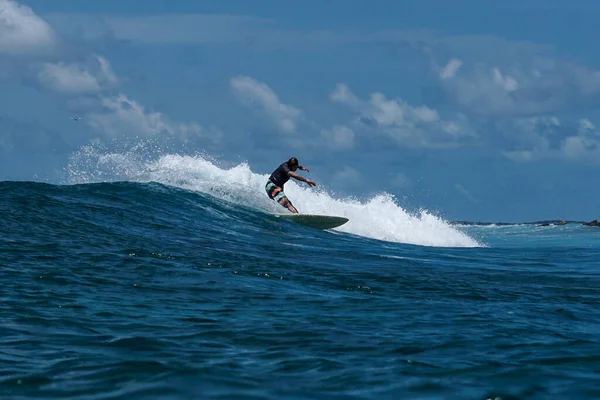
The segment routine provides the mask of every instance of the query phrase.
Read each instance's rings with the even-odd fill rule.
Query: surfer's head
[[[296,168],[300,165],[299,164],[298,160],[294,157],[293,157],[288,160],[288,164],[290,168]]]

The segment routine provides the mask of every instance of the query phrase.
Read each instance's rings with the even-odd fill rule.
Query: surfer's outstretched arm
[[[310,186],[316,186],[316,183],[294,172],[291,171],[287,174],[290,176],[300,181],[305,182]]]

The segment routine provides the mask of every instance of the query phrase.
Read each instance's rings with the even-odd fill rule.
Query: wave
[[[278,213],[287,211],[266,196],[264,188],[268,175],[253,172],[249,164],[244,162],[231,167],[219,166],[217,161],[205,154],[183,155],[170,152],[145,143],[139,143],[129,148],[112,152],[99,145],[85,146],[71,156],[66,172],[65,184],[79,184],[122,181],[143,183],[154,182],[203,194],[264,213]],[[322,187],[310,188],[290,180],[286,185],[286,193],[302,213],[337,215],[349,218],[349,222],[335,230],[352,235],[389,242],[441,247],[480,247],[484,245],[442,218],[424,209],[411,213],[400,206],[394,196],[384,192],[365,200],[337,197]]]

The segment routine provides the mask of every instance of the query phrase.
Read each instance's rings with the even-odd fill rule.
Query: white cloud
[[[46,22],[34,14],[32,10],[11,0],[0,0],[0,56],[4,53],[10,53],[8,57],[0,57],[0,65],[8,76],[21,75],[23,82],[30,83],[35,81],[48,90],[63,95],[55,99],[62,99],[66,110],[78,113],[72,116],[81,116],[84,120],[78,124],[85,123],[99,134],[93,140],[97,141],[104,137],[129,136],[169,136],[189,144],[195,143],[200,144],[205,148],[219,144],[223,137],[223,133],[214,127],[206,128],[196,123],[185,123],[172,120],[162,113],[149,110],[123,93],[115,96],[104,93],[109,89],[113,89],[119,82],[108,60],[101,56],[87,53],[76,48],[66,48],[67,42],[61,43],[61,51],[55,51],[58,44],[58,36]],[[15,57],[19,54],[31,54],[37,57]],[[87,133],[82,125],[78,132]]]
[[[338,84],[330,96],[331,100],[342,104],[352,109],[359,116],[355,124],[355,129],[359,129],[377,134],[381,134],[392,139],[401,145],[409,147],[443,147],[455,145],[462,139],[476,136],[465,117],[460,115],[454,120],[447,121],[442,119],[437,111],[426,106],[413,106],[401,99],[388,99],[383,93],[372,93],[368,101],[359,100],[344,84]]]
[[[85,117],[89,125],[101,133],[108,136],[129,135],[139,135],[154,136],[164,134],[182,139],[197,137],[201,136],[214,143],[220,142],[223,133],[215,129],[206,129],[195,123],[177,123],[172,121],[160,112],[147,111],[142,105],[123,94],[114,97],[105,97],[101,99],[102,112],[93,112]]]
[[[532,117],[528,118],[519,118],[507,121],[497,126],[497,130],[504,133],[503,144],[509,149],[502,152],[506,157],[515,161],[524,162],[535,161],[540,159],[552,157],[557,155],[558,144],[563,134],[561,131],[563,130],[561,121],[556,117]]]
[[[595,154],[596,156],[600,156],[599,148],[600,140],[585,136],[568,136],[564,141],[561,147],[562,152],[566,158],[574,160],[585,158],[591,153]]]
[[[340,125],[336,125],[330,129],[326,129],[321,131],[321,136],[329,147],[333,149],[340,150],[344,150],[353,148],[355,135],[351,128],[344,126]]]
[[[451,59],[442,70],[440,73],[440,77],[443,79],[448,79],[454,77],[462,65],[463,64],[461,60],[457,59]]]
[[[507,93],[512,92],[518,89],[519,85],[515,79],[509,76],[503,76],[503,75],[498,68],[492,68],[493,82],[502,87]]]
[[[267,36],[274,31],[270,27],[270,21],[250,16],[218,14],[195,14],[191,13],[181,14],[174,13],[160,15],[138,16],[105,15],[100,14],[54,13],[45,16],[61,28],[65,33],[82,35],[86,39],[95,39],[111,35],[114,39],[143,44],[198,44],[202,45],[215,44],[250,43],[256,35],[263,33]]]
[[[45,86],[59,92],[94,92],[99,90],[100,86],[94,76],[87,71],[82,69],[77,65],[66,65],[62,63],[54,64],[46,63],[38,74],[39,81]]]
[[[117,82],[117,78],[112,70],[110,63],[105,58],[98,56],[95,57],[99,65],[100,69],[100,74],[101,78],[110,84],[113,84]]]
[[[531,96],[536,96],[537,100],[532,99],[519,101],[518,97],[523,97],[527,92],[526,88],[520,93],[515,93],[519,85],[519,81],[512,76],[502,73],[498,67],[489,68],[478,64],[473,69],[458,76],[442,80],[442,86],[458,106],[467,113],[484,116],[502,116],[508,114],[517,116],[530,114],[544,108],[543,102],[554,100],[548,98],[544,99],[541,91],[535,94],[531,91]],[[521,76],[520,82],[525,82],[529,79]],[[546,107],[553,108],[552,104]],[[527,88],[527,82],[523,85]]]
[[[281,131],[287,133],[292,133],[296,131],[297,124],[301,115],[301,111],[294,107],[282,103],[277,96],[266,84],[259,82],[252,78],[244,76],[240,76],[231,79],[230,84],[239,100],[246,106],[257,111],[264,113],[271,122]]]
[[[71,13],[51,13],[44,16],[63,33],[69,35],[76,34],[88,41],[109,37],[137,44],[175,44],[220,45],[241,44],[248,48],[275,50],[285,48],[304,46],[313,49],[317,46],[322,47],[361,43],[376,44],[389,43],[395,45],[402,41],[418,41],[424,38],[434,39],[433,34],[426,30],[405,31],[393,30],[365,32],[361,31],[347,32],[309,29],[299,30],[282,28],[276,20],[239,15],[213,14],[176,13],[146,16],[133,16]]]
[[[89,124],[98,130],[109,135],[114,136],[123,133],[129,133],[150,135],[154,135],[164,133],[171,135],[175,135],[175,129],[171,124],[167,123],[163,114],[156,112],[147,112],[141,104],[129,99],[125,94],[121,94],[115,97],[105,97],[101,99],[102,108],[106,109],[104,113],[93,113],[88,119]]]
[[[9,57],[5,58],[3,67],[5,76],[19,75],[25,78],[25,82],[36,80],[46,89],[60,93],[72,95],[98,92],[116,83],[117,79],[108,61],[100,56],[92,55],[82,62],[70,62],[66,60],[57,61],[58,57],[70,55],[82,59],[81,55],[74,52],[56,52],[59,43],[58,36],[48,23],[34,13],[31,8],[11,0],[0,0],[0,53],[5,52],[9,53]],[[22,54],[28,54],[38,56],[33,58],[14,57]]]
[[[497,38],[481,36],[483,37],[448,37],[429,44],[425,51],[431,57],[434,71],[439,71],[439,83],[449,97],[463,112],[485,117],[522,117],[553,113],[594,106],[600,103],[600,71],[559,58],[548,47],[525,42],[513,42]],[[453,58],[442,67],[437,66],[436,59],[446,53],[451,53]]]
[[[578,122],[578,129],[576,135],[566,137],[561,144],[561,154],[566,158],[570,160],[581,161],[588,163],[600,164],[600,133],[589,120],[583,119]]]
[[[518,142],[514,148],[503,152],[506,157],[518,162],[532,162],[547,159],[563,160],[591,164],[600,164],[600,133],[589,120],[583,119],[573,122],[568,121],[564,123],[554,116],[544,118],[531,118],[515,120],[512,123]]]
[[[371,108],[370,114],[376,120],[379,125],[386,126],[396,125],[397,126],[408,125],[421,122],[426,123],[435,122],[441,120],[436,110],[431,109],[425,106],[415,107],[400,99],[396,100],[389,100],[381,93],[372,93],[370,102]]]
[[[351,92],[345,84],[337,84],[335,90],[330,94],[330,98],[332,101],[355,107],[360,106],[360,101],[358,97]]]
[[[45,63],[38,74],[38,79],[42,85],[51,90],[67,94],[76,94],[91,93],[101,91],[104,87],[108,87],[115,84],[117,80],[107,60],[102,57],[97,56],[93,58],[95,65],[91,65],[90,67],[78,64],[66,64],[62,62],[54,63]]]
[[[346,166],[336,171],[333,175],[333,178],[338,181],[339,181],[346,186],[357,186],[361,184],[362,178],[361,174],[353,168],[349,166]]]
[[[5,53],[16,54],[46,52],[52,49],[57,44],[57,38],[55,32],[44,20],[40,18],[28,7],[11,0],[0,0],[0,53]]]

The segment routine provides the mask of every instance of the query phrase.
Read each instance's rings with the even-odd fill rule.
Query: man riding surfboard
[[[298,211],[284,193],[283,188],[284,184],[292,177],[300,181],[305,182],[310,186],[316,186],[315,182],[305,178],[295,172],[298,169],[309,172],[308,168],[299,165],[298,161],[294,156],[287,161],[281,164],[270,176],[266,184],[265,189],[269,197],[270,198],[289,210],[290,212],[298,214]]]

